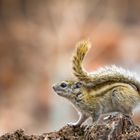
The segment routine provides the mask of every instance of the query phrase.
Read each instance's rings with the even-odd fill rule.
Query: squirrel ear
[[[79,88],[83,85],[82,84],[81,82],[77,82],[75,85],[75,88]]]
[[[73,71],[73,73],[78,79],[79,80],[83,82],[87,82],[90,81],[90,77],[89,77],[87,72],[84,70],[82,65],[83,61],[83,60],[89,49],[91,45],[89,41],[87,41],[83,40],[85,41],[80,41],[76,46],[76,51],[74,53],[72,62],[73,68],[74,73]]]

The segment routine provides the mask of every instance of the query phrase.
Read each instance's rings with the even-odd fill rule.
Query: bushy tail
[[[83,82],[87,82],[90,81],[90,77],[89,77],[87,72],[84,70],[82,65],[83,61],[84,58],[88,51],[90,47],[90,43],[87,41],[80,41],[76,46],[76,50],[73,56],[73,62],[72,60],[73,64],[73,68],[74,74],[78,79],[79,80]]]
[[[98,69],[96,72],[92,73],[87,73],[83,68],[82,63],[83,65],[83,60],[88,51],[90,47],[90,43],[87,41],[80,41],[76,46],[76,50],[73,56],[73,68],[74,74],[77,78],[80,81],[87,86],[94,86],[99,85],[104,83],[113,82],[121,82],[131,84],[136,86],[139,92],[140,92],[140,81],[139,77],[132,73],[122,68],[114,66],[106,67]]]

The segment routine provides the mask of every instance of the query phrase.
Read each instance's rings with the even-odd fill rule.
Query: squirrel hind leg
[[[115,110],[129,116],[132,116],[133,115],[132,111],[134,106],[135,106],[136,103],[134,102],[136,102],[134,98],[133,100],[133,97],[126,94],[129,94],[129,91],[121,89],[115,89],[112,93],[112,102],[115,109],[113,110]]]

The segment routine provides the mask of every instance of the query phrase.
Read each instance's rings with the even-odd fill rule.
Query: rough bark
[[[47,133],[40,135],[41,136],[31,135],[29,136],[25,134],[23,130],[18,130],[13,133],[8,133],[0,137],[0,140],[139,140],[140,138],[140,127],[139,127],[135,125],[130,117],[122,114],[120,113],[112,113],[108,114],[101,116],[97,122],[92,125],[89,126],[75,127],[67,125],[60,129],[59,131]]]

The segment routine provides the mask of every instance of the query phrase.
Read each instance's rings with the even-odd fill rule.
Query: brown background
[[[93,0],[77,0],[73,1],[69,0],[60,0],[62,1],[53,0],[0,0],[0,134],[20,128],[24,128],[27,133],[39,133],[57,129],[71,121],[76,121],[77,117],[78,117],[75,111],[69,103],[63,99],[55,95],[51,88],[52,84],[59,81],[72,78],[71,61],[71,55],[74,49],[76,42],[82,39],[89,39],[93,45],[85,61],[84,65],[88,71],[92,71],[103,65],[115,64],[127,68],[140,74],[140,20],[139,16],[140,10],[140,1],[136,0]],[[140,122],[140,114],[139,116],[135,113],[135,121],[138,125]]]

